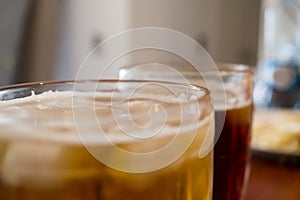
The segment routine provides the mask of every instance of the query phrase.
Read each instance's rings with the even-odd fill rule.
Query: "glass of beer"
[[[180,200],[189,199],[210,200],[212,195],[213,154],[208,146],[212,145],[214,138],[214,114],[209,93],[204,87],[155,81],[127,81],[109,80],[87,81],[65,81],[30,83],[4,87],[0,88],[0,199],[7,200],[34,200],[38,199],[49,200],[94,200],[98,199],[109,200],[121,199],[128,200],[143,199]]]
[[[213,196],[213,200],[242,200],[245,194],[248,180],[249,171],[250,143],[253,106],[252,100],[253,80],[253,73],[249,66],[234,64],[224,64],[220,63],[216,66],[219,71],[199,71],[189,64],[180,62],[176,63],[165,63],[161,64],[153,63],[124,68],[120,69],[119,74],[121,79],[127,79],[142,78],[148,80],[167,80],[173,82],[179,82],[187,84],[191,84],[200,85],[206,87],[210,82],[211,88],[209,88],[214,99],[215,123],[216,121],[215,132],[214,161]],[[222,82],[218,81],[218,77],[221,77]],[[225,101],[223,98],[225,94]]]
[[[215,112],[216,126],[218,121],[225,117],[224,124],[220,135],[216,137],[214,152],[214,171],[213,194],[213,200],[239,200],[244,199],[246,191],[250,167],[250,147],[251,131],[253,107],[252,99],[253,83],[253,74],[250,68],[246,66],[240,65],[219,64],[219,69],[224,83],[224,87],[226,95],[226,103],[225,107],[221,105],[215,105]]]

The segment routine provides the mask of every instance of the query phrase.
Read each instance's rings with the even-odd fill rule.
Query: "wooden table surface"
[[[250,176],[246,198],[246,200],[300,200],[300,167],[294,167],[283,165],[276,163],[254,158],[251,163],[251,169]]]

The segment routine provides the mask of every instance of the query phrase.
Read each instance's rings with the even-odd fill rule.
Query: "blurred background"
[[[115,34],[128,29],[147,26],[155,26],[173,29],[184,33],[198,41],[209,53],[215,61],[241,63],[255,66],[257,62],[261,5],[261,0],[150,0],[56,0],[0,0],[0,85],[4,85],[22,82],[61,79],[73,79],[81,63],[90,50],[102,41]]]

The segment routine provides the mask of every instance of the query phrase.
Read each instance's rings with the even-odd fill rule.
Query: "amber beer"
[[[212,151],[199,158],[199,147],[203,143],[204,137],[208,130],[209,121],[205,121],[208,115],[202,117],[193,142],[187,150],[174,162],[167,166],[157,170],[143,173],[131,173],[114,169],[104,164],[95,158],[79,140],[71,118],[74,113],[71,107],[72,100],[69,92],[62,91],[56,92],[46,92],[50,89],[65,90],[70,86],[63,83],[47,84],[27,85],[23,87],[18,86],[12,89],[2,89],[0,105],[0,167],[1,171],[0,178],[0,200],[35,200],[39,199],[48,200],[114,200],[118,199],[131,200],[151,200],[155,199],[166,200],[182,200],[186,199],[203,200],[210,200],[212,187]],[[151,150],[157,145],[163,146],[171,141],[163,137],[139,143],[121,140],[115,144],[120,147],[137,152]],[[106,99],[102,99],[101,95],[97,97],[96,112],[98,117],[107,117],[112,113]],[[139,111],[153,106],[153,100],[139,98],[130,104],[132,110]],[[117,158],[118,154],[109,151],[109,144],[99,141],[93,141],[92,148],[100,151],[105,150],[109,158]],[[167,130],[171,130],[179,124],[173,122],[167,122]],[[108,123],[106,129],[115,130],[115,134],[120,134],[119,129]],[[186,129],[182,129],[180,137],[184,139],[186,134],[190,134]],[[161,105],[167,104],[167,110],[171,101],[164,102],[164,98],[160,100]],[[85,114],[86,108],[79,106],[81,116]],[[209,100],[205,106],[207,115],[209,110]],[[88,97],[83,103],[92,103]],[[121,105],[117,103],[118,109],[127,104]],[[36,96],[33,91],[38,91]],[[89,127],[85,130],[89,132]]]

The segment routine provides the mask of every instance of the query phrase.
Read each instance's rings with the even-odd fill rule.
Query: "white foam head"
[[[204,120],[200,123],[195,123],[195,119],[199,119],[192,110],[186,110],[191,114],[185,113],[185,120],[175,114],[165,117],[166,107],[174,104],[187,103],[198,98],[194,95],[189,96],[181,94],[177,97],[173,95],[156,95],[150,94],[136,95],[129,101],[111,101],[111,94],[91,94],[80,92],[75,93],[71,91],[57,92],[50,91],[37,95],[33,93],[28,97],[4,101],[0,101],[0,126],[3,131],[10,134],[1,134],[0,137],[12,137],[16,139],[26,138],[76,144],[81,144],[80,138],[77,133],[78,129],[85,130],[84,137],[88,139],[91,144],[100,144],[104,142],[101,138],[104,134],[96,134],[99,130],[105,132],[109,139],[115,141],[125,141],[132,140],[132,135],[124,134],[124,129],[137,133],[141,137],[153,136],[153,131],[161,131],[164,136],[175,132],[183,122],[190,125],[186,125],[180,128],[181,132],[186,132],[189,130],[195,129],[195,125],[199,126],[202,123],[207,123],[209,119]],[[129,121],[123,120],[128,114],[132,114],[130,121],[136,126],[132,129],[132,124],[128,124]],[[160,121],[165,122],[163,129],[154,126],[161,126]],[[97,123],[89,119],[95,116],[97,119]],[[77,121],[74,120],[74,113],[76,111]],[[187,123],[190,119],[191,123]]]

